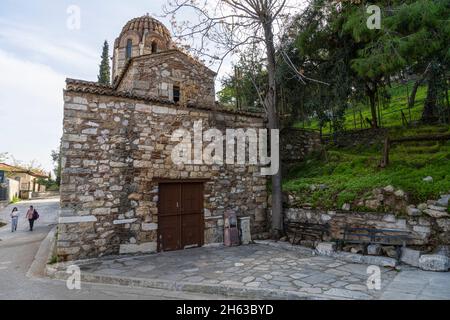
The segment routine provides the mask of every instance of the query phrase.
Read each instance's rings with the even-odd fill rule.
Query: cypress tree
[[[101,62],[99,70],[98,81],[101,84],[105,84],[109,85],[110,83],[111,78],[110,73],[109,52],[109,46],[107,41],[105,40],[103,47],[103,49],[101,58]]]

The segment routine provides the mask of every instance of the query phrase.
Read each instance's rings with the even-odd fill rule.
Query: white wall
[[[12,179],[7,179],[8,189],[8,197],[9,201],[12,201],[13,197],[15,196],[19,197],[20,191],[20,185],[19,181]]]

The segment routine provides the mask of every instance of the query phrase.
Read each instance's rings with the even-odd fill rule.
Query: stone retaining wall
[[[450,218],[442,218],[438,219],[424,216],[422,217],[396,216],[393,214],[334,211],[317,210],[297,208],[289,208],[285,210],[285,222],[306,222],[330,225],[331,233],[330,237],[323,240],[328,241],[335,239],[342,239],[341,233],[346,225],[350,225],[356,227],[386,229],[396,229],[405,231],[409,231],[412,238],[410,245],[428,245],[435,246],[438,244],[450,244]],[[292,236],[294,230],[287,230],[288,235]]]
[[[368,129],[352,130],[341,132],[336,133],[331,135],[323,135],[323,143],[327,144],[331,144],[335,145],[339,147],[354,147],[360,145],[370,146],[382,143],[387,135],[387,129],[383,128],[376,129],[370,128]]]
[[[323,150],[319,132],[309,130],[290,128],[285,128],[280,133],[280,155],[282,162],[282,171],[283,175],[287,175],[292,167],[293,168],[300,163],[305,160],[306,156],[311,153]]]

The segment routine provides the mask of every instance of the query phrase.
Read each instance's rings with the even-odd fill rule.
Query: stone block
[[[414,226],[413,229],[414,232],[423,233],[427,234],[431,232],[430,227],[426,226]]]
[[[158,228],[158,224],[154,223],[142,223],[142,227],[141,225],[142,231],[150,231],[157,230]]]
[[[70,134],[66,134],[63,136],[63,140],[66,141],[72,142],[76,142],[80,143],[88,141],[87,140],[87,136],[85,135]]]
[[[86,105],[70,103],[66,103],[64,107],[66,109],[80,111],[87,111],[87,107]]]
[[[397,258],[398,254],[397,249],[393,246],[386,246],[382,248],[382,249],[385,255],[391,258]]]
[[[419,267],[423,270],[428,271],[432,271],[447,272],[449,268],[449,259],[447,256],[443,255],[431,254],[432,255],[426,254],[428,255],[422,255],[419,260]]]
[[[422,211],[417,208],[416,208],[413,206],[409,206],[407,209],[407,214],[410,216],[420,216],[422,213]]]
[[[120,220],[114,220],[113,223],[115,225],[129,224],[133,223],[137,221],[137,219],[124,219]]]
[[[421,252],[418,250],[416,250],[408,248],[402,248],[401,256],[400,261],[404,263],[415,267],[419,267],[419,261],[421,256]]]
[[[252,240],[251,238],[250,217],[240,217],[238,218],[239,222],[239,225],[241,241],[241,244],[245,245],[250,244]]]
[[[332,255],[336,250],[336,244],[331,242],[319,242],[316,247],[316,251],[318,254],[325,255]]]
[[[153,253],[157,251],[157,243],[155,242],[147,242],[149,243],[137,244],[124,244],[120,245],[120,254],[125,254],[144,253]]]
[[[435,205],[428,205],[428,209],[436,211],[444,212],[446,211],[446,207]]]
[[[66,216],[64,217],[60,217],[59,220],[59,224],[73,224],[82,223],[97,222],[97,218],[94,216]]]
[[[381,245],[377,244],[372,244],[367,247],[367,252],[370,256],[371,255],[377,256],[381,254],[382,250],[382,249]]]
[[[444,207],[448,207],[449,205],[450,199],[450,195],[444,195],[442,196],[441,197],[441,198],[437,200],[436,205],[437,206]]]
[[[422,203],[418,205],[417,208],[422,211],[426,210],[427,209],[427,205],[426,203]]]
[[[449,215],[448,213],[440,211],[430,209],[426,209],[425,211],[424,209],[424,213],[434,218],[440,219],[438,218],[448,217]]]

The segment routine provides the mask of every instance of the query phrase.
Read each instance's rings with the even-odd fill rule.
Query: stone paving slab
[[[329,257],[314,255],[311,250],[291,250],[260,244],[237,247],[201,248],[136,257],[120,257],[112,259],[101,259],[80,265],[83,278],[86,281],[158,288],[173,290],[235,295],[251,298],[299,299],[379,299],[383,291],[369,290],[366,284],[368,278],[367,265],[349,263]],[[392,282],[397,273],[391,269],[382,268],[382,289]],[[53,275],[62,278],[68,276],[61,270]]]
[[[392,300],[390,299],[396,300],[400,299],[405,300],[415,300],[419,299],[424,300],[450,300],[450,272],[428,272],[410,267],[405,267],[393,280],[387,287],[380,299]]]

